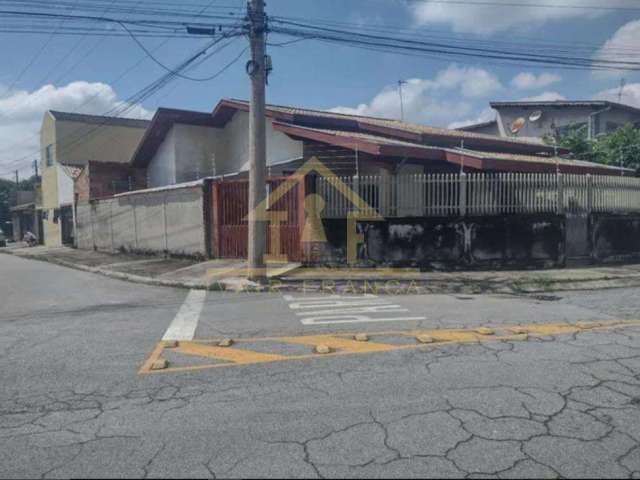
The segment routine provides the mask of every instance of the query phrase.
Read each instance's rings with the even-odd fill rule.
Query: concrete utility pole
[[[259,205],[264,201],[266,193],[265,175],[266,167],[265,101],[266,72],[265,63],[265,40],[266,20],[263,0],[249,0],[247,14],[250,24],[250,37],[251,59],[247,64],[247,71],[251,80],[251,90],[249,132],[249,200],[248,233],[248,278],[255,281],[263,281],[266,277],[264,258],[266,251],[266,223],[263,217],[256,219]]]

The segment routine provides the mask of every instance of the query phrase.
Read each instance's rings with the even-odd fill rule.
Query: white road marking
[[[203,307],[207,292],[206,290],[190,290],[190,291],[181,307],[162,339],[163,341],[170,340],[193,340],[195,332]]]
[[[305,325],[334,324],[359,323],[381,322],[404,321],[420,321],[425,320],[425,317],[403,317],[375,318],[364,316],[350,316],[341,315],[337,316],[307,317],[301,320],[301,323]]]
[[[393,304],[390,300],[371,294],[356,296],[329,295],[321,297],[296,297],[284,294],[283,298],[289,303],[289,307],[301,318],[300,320],[303,325],[335,324],[402,321],[422,321],[427,317],[412,317],[406,316],[408,309],[400,305]],[[394,318],[393,314],[405,314]],[[385,316],[379,318],[376,314]]]

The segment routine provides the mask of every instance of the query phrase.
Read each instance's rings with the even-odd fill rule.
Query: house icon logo
[[[247,215],[247,219],[266,222],[270,225],[270,252],[265,255],[265,261],[287,261],[286,254],[280,254],[279,224],[288,216],[289,212],[271,210],[288,192],[295,188],[309,176],[313,174],[321,177],[336,190],[338,194],[342,195],[352,207],[346,213],[347,230],[346,259],[348,265],[354,265],[357,261],[358,245],[364,242],[364,235],[358,232],[357,221],[380,221],[385,219],[354,190],[350,187],[316,157],[312,157],[281,183],[252,211]],[[327,237],[322,220],[322,213],[326,203],[324,198],[316,193],[305,193],[304,204],[304,226],[302,230],[301,239],[306,258],[317,261],[319,252],[327,241]]]
[[[286,268],[290,261],[286,251],[283,254],[283,244],[287,249],[286,242],[281,242],[281,226],[286,224],[292,218],[297,218],[298,236],[301,257],[312,263],[319,263],[328,241],[328,237],[322,213],[327,205],[325,198],[314,191],[316,182],[307,180],[320,178],[335,191],[333,197],[340,196],[345,198],[341,203],[347,206],[343,217],[346,222],[346,264],[350,266],[356,264],[358,257],[358,247],[365,242],[364,234],[358,230],[358,221],[381,221],[385,219],[359,195],[356,190],[350,187],[329,168],[316,157],[312,157],[293,173],[282,178],[281,182],[272,190],[268,192],[264,200],[254,209],[249,211],[243,218],[244,222],[251,220],[267,223],[268,244],[269,250],[263,257],[265,265],[270,265],[269,271]],[[244,276],[247,267],[239,267],[237,265],[229,267],[216,267],[207,269],[207,278]],[[288,194],[296,194],[298,199],[293,206],[295,212],[288,211],[281,205],[292,205],[292,202],[280,201]],[[306,186],[312,187],[307,191]]]

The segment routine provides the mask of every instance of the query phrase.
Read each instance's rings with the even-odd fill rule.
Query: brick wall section
[[[85,166],[79,176],[75,179],[74,184],[74,192],[76,201],[84,203],[90,201],[90,196],[88,166]]]
[[[146,172],[142,169],[137,169],[131,168],[128,164],[100,162],[90,162],[84,167],[83,171],[75,182],[75,192],[78,202],[82,202],[111,196],[115,194],[131,190],[138,190],[146,188]]]

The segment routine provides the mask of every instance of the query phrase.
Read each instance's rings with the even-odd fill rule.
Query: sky
[[[404,80],[403,91],[405,120],[428,125],[453,128],[495,118],[488,102],[509,100],[602,99],[618,100],[621,78],[626,82],[620,101],[640,108],[640,72],[591,72],[493,63],[476,59],[427,58],[369,51],[308,40],[283,46],[276,45],[287,39],[271,36],[268,49],[275,67],[269,79],[267,101],[271,103],[393,118],[400,118],[398,80]],[[43,114],[50,109],[100,114],[126,102],[126,98],[165,73],[129,38],[75,37],[0,33],[3,54],[0,64],[0,178],[11,178],[16,167],[24,178],[32,173],[32,161],[39,158],[39,132]],[[386,27],[390,29],[412,29],[425,34],[468,39],[471,43],[485,41],[526,44],[532,42],[629,50],[628,59],[640,62],[640,11],[540,7],[551,0],[516,0],[538,4],[524,7],[496,6],[498,0],[481,5],[414,0],[268,0],[267,14]],[[249,84],[244,67],[247,55],[211,82],[176,81],[131,110],[128,116],[150,118],[159,106],[210,111],[222,97],[249,98]],[[165,64],[176,64],[205,42],[202,38],[142,41]],[[189,74],[204,77],[216,72],[246,48],[246,38],[240,38]],[[636,0],[562,0],[561,5],[640,6]],[[243,0],[212,0],[214,5],[244,6]],[[132,4],[154,4],[153,0],[130,0]],[[208,4],[207,0],[190,0],[195,4]]]

